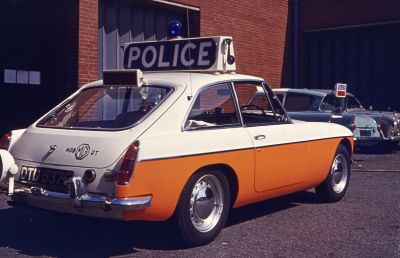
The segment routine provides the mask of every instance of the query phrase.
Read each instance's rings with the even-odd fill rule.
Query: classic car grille
[[[371,130],[360,130],[360,136],[364,137],[368,137],[372,135]]]

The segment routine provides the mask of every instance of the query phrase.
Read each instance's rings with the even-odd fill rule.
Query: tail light
[[[379,117],[377,123],[377,125],[378,129],[382,130],[382,126],[383,122],[381,117]]]
[[[127,185],[133,173],[134,167],[136,163],[138,153],[139,149],[139,141],[135,141],[135,142],[131,144],[125,154],[120,168],[118,172],[116,173],[115,180],[118,184],[123,185]]]
[[[0,140],[0,149],[7,150],[8,150],[11,140],[11,134],[10,132],[3,135],[3,136]]]

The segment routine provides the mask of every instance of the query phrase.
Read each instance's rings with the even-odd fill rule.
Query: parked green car
[[[307,121],[319,121],[330,122],[340,124],[345,126],[352,130],[354,135],[357,146],[374,146],[381,144],[389,148],[394,148],[399,144],[400,138],[400,113],[392,112],[374,111],[365,109],[361,103],[354,95],[347,93],[343,103],[337,98],[332,90],[314,89],[300,89],[280,88],[273,90],[276,94],[292,119]]]

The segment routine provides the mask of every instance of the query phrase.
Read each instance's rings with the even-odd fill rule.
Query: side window
[[[322,111],[323,110],[328,111],[332,111],[335,109],[340,107],[340,103],[338,99],[332,94],[328,94],[330,95],[326,95],[323,100],[320,107]]]
[[[280,102],[282,104],[283,104],[284,94],[279,93],[275,93],[275,94]]]
[[[233,100],[233,96],[230,84],[226,83],[210,87],[209,87],[202,91],[197,97],[193,105],[185,124],[185,128],[192,129],[203,128],[217,126],[225,126],[238,125],[240,124]]]
[[[302,94],[288,93],[286,97],[285,107],[288,112],[293,111],[302,111],[313,110],[313,103],[315,102],[315,98],[313,96],[307,95]]]
[[[286,117],[284,112],[277,98],[275,99],[272,91],[266,92],[261,82],[254,82],[248,83],[240,82],[236,82],[234,87],[236,92],[244,124],[250,126],[261,124],[270,123],[276,123],[284,121],[287,122]]]

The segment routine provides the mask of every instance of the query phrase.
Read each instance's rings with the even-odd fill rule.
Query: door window
[[[293,111],[303,111],[314,110],[318,109],[318,107],[314,107],[315,98],[313,96],[307,95],[302,94],[288,93],[286,97],[285,107],[288,112]]]
[[[270,91],[266,92],[264,86],[262,82],[235,82],[234,86],[237,96],[243,121],[246,126],[250,126],[268,123],[277,123],[288,122],[285,112],[282,107],[277,97]]]
[[[224,83],[207,88],[198,94],[189,114],[184,128],[192,129],[227,126],[238,125],[240,124],[236,109],[234,103],[232,91],[229,83]]]

